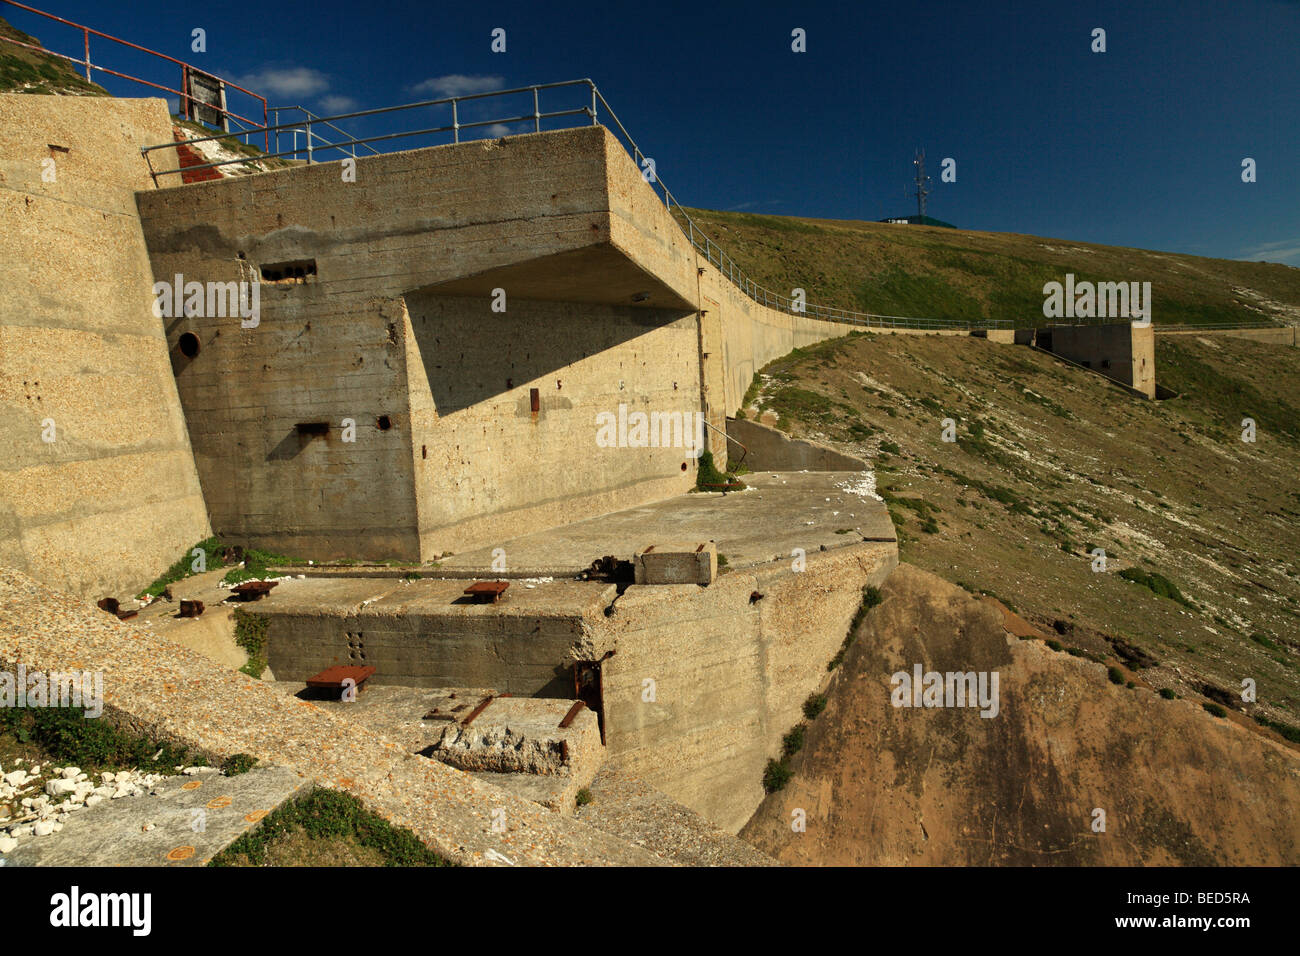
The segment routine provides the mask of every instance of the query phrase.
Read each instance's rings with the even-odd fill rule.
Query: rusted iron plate
[[[204,603],[200,600],[195,600],[183,599],[180,603],[180,609],[179,616],[183,618],[196,618],[203,614],[205,608]]]
[[[277,581],[250,581],[235,586],[232,590],[241,600],[248,601],[258,600],[279,584]]]
[[[563,729],[569,727],[586,705],[582,700],[577,700],[573,704],[559,724],[559,728]]]
[[[353,680],[355,686],[359,688],[366,680],[376,672],[376,668],[372,666],[344,665],[334,665],[308,678],[305,683],[311,688],[328,689],[340,689],[344,687],[344,681],[349,678]]]
[[[497,603],[504,594],[509,585],[509,581],[492,581],[490,582],[477,582],[466,588],[463,593],[477,603]]]

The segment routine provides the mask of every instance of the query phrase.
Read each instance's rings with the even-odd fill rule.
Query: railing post
[[[92,82],[90,60],[89,33],[88,29],[83,28],[84,44],[84,50],[86,65],[86,78],[88,82]]]
[[[305,124],[305,133],[307,157],[307,161],[309,165],[313,163],[313,157],[312,152],[313,148],[311,126],[311,113],[305,111],[307,118]]]
[[[597,114],[597,100],[598,94],[594,81],[591,85],[592,98],[591,101],[591,111],[592,125],[598,125]]]
[[[454,99],[452,100],[453,122],[453,127],[454,143],[459,143],[458,101]]]
[[[539,92],[537,87],[533,87],[532,92],[533,92],[534,108],[535,131],[540,132]]]

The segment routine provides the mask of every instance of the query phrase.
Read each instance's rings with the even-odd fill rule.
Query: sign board
[[[190,68],[186,71],[186,92],[188,104],[188,115],[190,119],[229,132],[229,123],[226,111],[226,100],[225,85],[219,78],[205,74]]]

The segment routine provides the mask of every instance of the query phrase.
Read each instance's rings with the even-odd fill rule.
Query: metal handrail
[[[343,133],[333,122],[407,110],[451,106],[452,124],[336,141],[323,147],[341,149],[401,138],[452,132],[454,144],[460,142],[460,130],[508,123],[531,122],[538,133],[543,119],[580,115],[588,117],[592,125],[603,125],[613,133],[615,129],[601,119],[607,115],[626,142],[620,141],[628,149],[639,170],[648,159],[590,78],[457,96],[312,118],[306,125],[324,125]],[[659,177],[657,169],[646,180],[653,190],[657,186],[667,209],[686,222],[677,224],[691,245],[747,296],[759,304],[790,314],[867,327],[896,328],[937,331],[982,328],[1013,328],[1012,320],[968,320],[882,315],[800,302],[759,285],[698,226]],[[471,122],[460,122],[461,103],[531,92],[533,100],[533,113]],[[277,151],[253,157],[245,157],[170,170],[154,170],[150,161],[150,171],[156,185],[158,176],[181,174],[207,168],[255,162],[298,154],[299,150],[278,150],[278,132],[303,128],[300,121],[265,126],[264,132],[277,134]],[[540,91],[580,86],[590,89],[590,105],[574,109],[544,112],[540,108]],[[228,133],[142,147],[147,160],[152,151],[226,138]],[[308,162],[313,162],[312,135],[308,133]]]
[[[93,82],[91,70],[93,70],[178,95],[182,105],[193,98],[187,92],[90,63],[90,37],[93,35],[151,55],[178,65],[182,68],[182,86],[189,71],[212,77],[208,71],[200,70],[179,59],[66,19],[13,0],[0,0],[0,2],[80,30],[83,35],[84,59],[79,59],[39,46],[35,46],[7,37],[0,37],[1,41],[65,60],[84,68],[87,82]],[[254,130],[263,130],[268,120],[266,98],[226,79],[218,77],[224,85],[244,93],[261,102],[263,113],[262,123],[211,104],[202,104],[207,108],[231,118],[251,124]],[[269,141],[264,139],[264,145],[269,149]]]

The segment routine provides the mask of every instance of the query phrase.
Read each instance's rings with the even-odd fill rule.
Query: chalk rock
[[[16,840],[8,836],[0,836],[0,854],[6,854],[12,851],[18,845]]]
[[[85,799],[84,806],[88,808],[103,802],[106,797],[97,792],[92,794]]]
[[[42,820],[36,822],[33,827],[33,832],[35,836],[45,836],[54,832],[55,825],[52,821]]]
[[[80,768],[74,767],[63,768],[61,776],[66,780],[75,780],[81,772]]]
[[[51,796],[61,796],[75,791],[75,784],[72,780],[55,778],[48,781],[45,786],[45,792]]]

